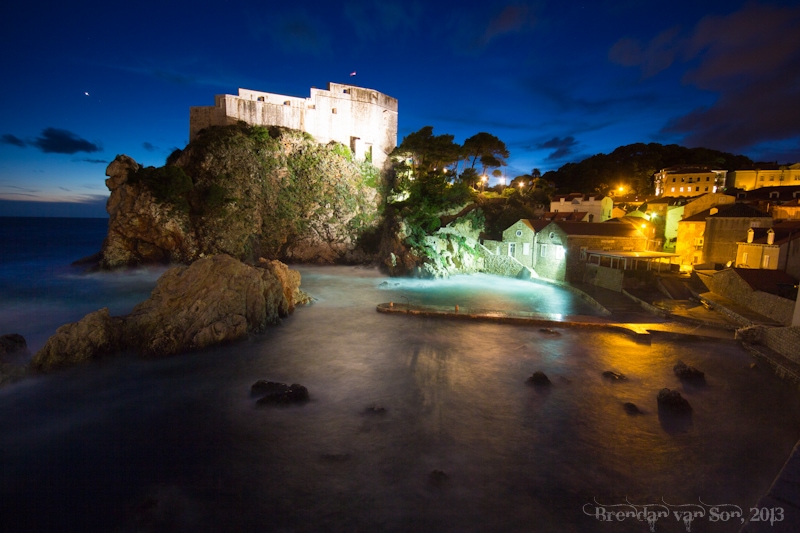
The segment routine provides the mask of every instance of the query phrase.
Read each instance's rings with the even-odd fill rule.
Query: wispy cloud
[[[729,151],[743,151],[764,142],[794,139],[800,144],[800,63],[800,34],[796,30],[800,25],[800,6],[780,6],[749,3],[731,14],[705,17],[687,32],[681,33],[674,28],[666,30],[645,45],[627,39],[617,42],[609,53],[609,58],[620,65],[640,68],[643,77],[653,76],[674,65],[682,64],[687,69],[683,76],[684,84],[719,95],[714,103],[672,119],[663,127],[661,134],[682,135],[682,142],[690,146],[703,146]],[[800,156],[799,147],[794,156]]]
[[[530,9],[525,5],[509,5],[502,8],[500,12],[490,20],[479,40],[481,45],[485,45],[496,38],[506,34],[519,32],[525,28],[533,26],[533,21],[530,14]]]
[[[27,146],[26,142],[19,138],[11,134],[5,134],[0,137],[0,142],[11,145],[23,148]]]
[[[554,137],[544,142],[540,143],[538,147],[541,149],[554,150],[547,156],[546,161],[559,161],[568,157],[574,153],[578,145],[578,143],[573,136],[568,136],[563,138]]]

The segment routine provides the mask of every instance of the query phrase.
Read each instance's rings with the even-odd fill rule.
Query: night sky
[[[128,154],[142,164],[161,166],[170,152],[188,143],[189,106],[214,104],[214,94],[235,94],[240,87],[307,98],[311,86],[325,88],[328,82],[348,83],[377,90],[400,100],[398,143],[409,133],[431,124],[435,134],[453,133],[457,142],[483,130],[502,138],[512,153],[506,171],[509,178],[539,168],[542,172],[635,142],[675,143],[745,154],[757,161],[800,162],[800,5],[796,2],[689,1],[495,2],[419,2],[408,0],[207,3],[145,2],[5,2],[0,11],[0,38],[3,47],[0,122],[0,215],[24,214],[105,216],[105,167],[118,154]]]

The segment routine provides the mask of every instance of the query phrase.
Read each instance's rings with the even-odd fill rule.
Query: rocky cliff
[[[372,258],[362,245],[366,236],[378,230],[380,201],[378,171],[367,162],[354,161],[348,148],[338,144],[320,145],[306,134],[287,129],[240,126],[215,127],[206,130],[184,149],[171,155],[163,168],[141,168],[131,157],[119,156],[108,166],[106,183],[111,193],[107,206],[110,217],[108,235],[102,247],[100,265],[106,269],[145,263],[191,262],[206,255],[224,253],[245,261],[252,261],[259,257],[312,263],[361,262]]]

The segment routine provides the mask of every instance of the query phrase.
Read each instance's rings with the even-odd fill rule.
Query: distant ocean
[[[98,252],[106,235],[108,223],[107,218],[58,218],[0,217],[0,334],[19,333],[25,337],[32,351],[38,350],[59,325],[77,320],[89,312],[108,306],[113,315],[127,312],[137,303],[147,297],[164,268],[144,269],[113,273],[87,274],[84,267],[70,265],[75,261]]]

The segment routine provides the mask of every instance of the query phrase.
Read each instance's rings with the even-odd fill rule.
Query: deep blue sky
[[[3,71],[0,103],[0,215],[36,213],[104,215],[105,167],[117,154],[126,153],[145,165],[162,165],[170,151],[187,144],[189,106],[213,104],[215,94],[235,93],[239,87],[307,97],[311,86],[324,88],[330,80],[379,90],[399,100],[399,138],[430,124],[436,134],[451,133],[459,141],[485,130],[505,141],[512,153],[506,171],[510,177],[539,168],[543,171],[633,142],[657,142],[709,147],[782,163],[800,161],[800,7],[797,2],[687,1],[650,2],[632,1],[435,2],[407,0],[205,3],[138,1],[134,2],[5,2],[0,12]]]

